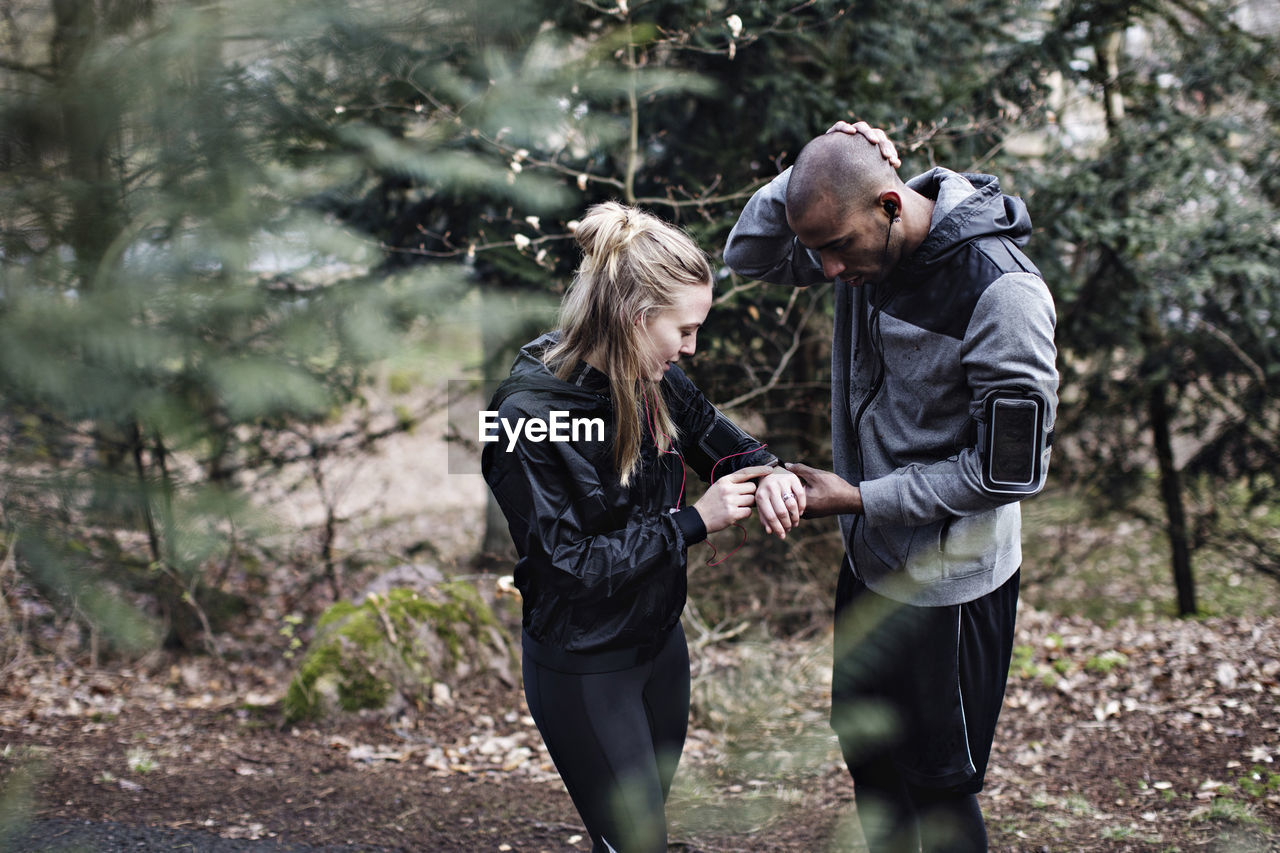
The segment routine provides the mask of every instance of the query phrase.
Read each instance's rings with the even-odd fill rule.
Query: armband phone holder
[[[983,421],[980,425],[978,444],[983,486],[992,493],[1022,495],[1033,494],[1039,490],[1042,481],[1044,453],[1047,445],[1044,427],[1048,404],[1040,393],[1017,388],[992,390],[983,401]]]
[[[717,462],[730,455],[734,455],[733,451],[747,438],[746,434],[716,409],[716,415],[711,424],[696,443],[697,450],[705,457],[706,464],[713,470]]]

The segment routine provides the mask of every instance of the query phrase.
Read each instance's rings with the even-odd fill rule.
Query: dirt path
[[[92,672],[34,661],[0,687],[0,772],[7,800],[31,777],[35,823],[19,850],[86,849],[525,851],[587,850],[580,826],[514,688],[478,693],[460,690],[455,707],[430,709],[418,719],[349,718],[329,725],[280,728],[277,677],[249,663],[235,669],[236,689],[209,666],[191,664]],[[1260,851],[1280,848],[1280,622],[1122,623],[1109,629],[1024,611],[1012,680],[984,800],[994,851]],[[852,791],[825,723],[824,644],[814,643],[711,645],[695,652],[695,724],[671,801],[672,849],[687,851],[852,851],[861,847],[852,825]]]

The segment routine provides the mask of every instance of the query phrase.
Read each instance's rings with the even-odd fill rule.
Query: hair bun
[[[637,234],[649,229],[650,215],[639,210],[614,201],[608,201],[591,206],[579,223],[575,233],[575,238],[587,256],[600,260],[612,257],[625,248]]]

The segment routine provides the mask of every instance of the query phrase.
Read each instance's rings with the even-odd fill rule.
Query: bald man
[[[729,236],[723,257],[741,275],[791,287],[835,280],[832,368],[832,430],[834,473],[790,464],[806,484],[807,517],[838,515],[846,548],[837,588],[832,720],[854,783],[859,818],[871,851],[971,851],[987,849],[986,827],[975,795],[981,790],[1003,696],[1013,642],[1021,559],[1019,502],[1044,487],[1057,402],[1054,300],[1035,266],[1021,250],[1032,230],[1024,203],[1002,193],[996,178],[935,168],[904,183],[897,173],[896,153],[879,130],[841,122],[806,145],[793,165],[752,197]]]

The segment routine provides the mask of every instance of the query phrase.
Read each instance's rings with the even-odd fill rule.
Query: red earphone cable
[[[686,477],[683,457],[674,448],[674,444],[668,435],[662,432],[662,437],[667,440],[670,449],[664,450],[658,445],[656,424],[646,391],[643,397],[645,411],[645,420],[649,427],[651,436],[659,453],[676,455],[679,460],[682,480],[676,507],[680,509],[686,482]],[[746,529],[736,522],[730,524],[741,531],[742,536],[737,545],[722,558],[716,559],[719,550],[707,539],[706,543],[712,550],[711,560],[707,562],[707,566],[719,566],[744,546],[748,535]],[[757,447],[750,450],[727,455],[719,459],[713,464],[709,478],[711,482],[715,483],[715,471],[719,464],[727,459],[752,453],[767,447],[767,443],[762,443]]]
[[[722,558],[715,560],[718,552],[714,545],[708,541],[708,545],[712,548],[712,559],[707,562],[707,566],[717,566],[728,560],[731,556],[744,546],[748,535],[746,529],[736,522],[731,525],[741,531],[742,536],[737,545]],[[728,455],[719,459],[713,464],[710,475],[711,482],[715,483],[715,469],[719,464],[727,459],[756,452],[768,446],[762,442],[758,447],[751,450]]]

